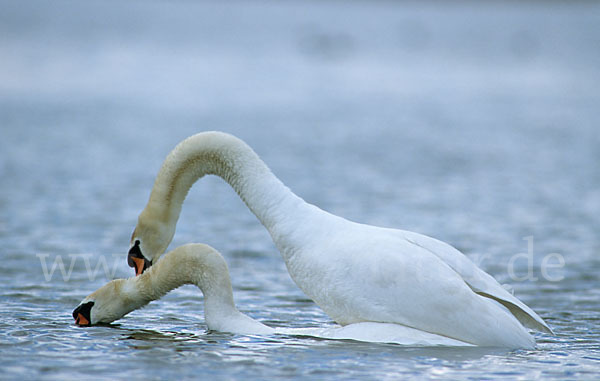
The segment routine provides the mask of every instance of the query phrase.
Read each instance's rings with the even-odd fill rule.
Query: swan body
[[[207,132],[194,135],[181,142],[167,157],[158,174],[147,205],[141,213],[132,236],[132,250],[138,243],[141,256],[151,264],[158,259],[172,240],[183,202],[191,186],[200,178],[208,174],[218,175],[228,182],[267,229],[285,261],[289,274],[298,286],[335,321],[343,326],[362,322],[391,323],[476,345],[531,348],[535,342],[526,328],[552,333],[550,328],[536,313],[508,292],[494,279],[452,246],[427,236],[411,232],[356,223],[328,213],[302,200],[281,183],[250,147],[234,136],[218,132]]]
[[[200,288],[204,296],[206,324],[209,330],[241,334],[264,335],[279,334],[283,335],[306,336],[331,339],[347,339],[360,341],[394,343],[415,346],[468,346],[470,344],[396,324],[366,322],[347,325],[343,327],[337,326],[322,328],[271,328],[240,312],[235,306],[227,264],[219,252],[209,246],[201,244],[189,244],[177,248],[167,254],[154,266],[135,278],[113,280],[85,298],[75,310],[73,315],[79,325],[92,325],[100,323],[110,323],[151,302],[160,298],[170,291],[185,284],[194,284]],[[89,307],[85,312],[83,306]]]

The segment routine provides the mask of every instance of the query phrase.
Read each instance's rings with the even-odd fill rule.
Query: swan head
[[[94,325],[100,323],[110,323],[122,317],[133,310],[135,306],[129,298],[125,297],[124,286],[125,279],[118,279],[110,282],[85,298],[74,310],[72,314],[76,324],[82,326]]]
[[[138,223],[132,235],[128,255],[128,262],[129,266],[134,268],[136,275],[140,275],[151,266],[155,263],[159,256],[165,252],[174,235],[174,229],[167,223],[163,222],[145,211],[138,217]]]
[[[129,266],[134,268],[136,276],[141,274],[152,265],[152,260],[148,260],[142,253],[141,248],[141,241],[136,238],[128,253],[128,257],[127,261]]]

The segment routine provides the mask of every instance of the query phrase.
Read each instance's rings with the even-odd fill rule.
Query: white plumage
[[[334,320],[342,325],[366,322],[390,323],[476,345],[510,347],[533,347],[534,340],[525,327],[547,332],[552,331],[537,314],[504,289],[488,274],[484,272],[459,251],[445,243],[416,233],[355,223],[331,214],[303,201],[278,180],[250,147],[236,137],[221,132],[205,132],[193,136],[180,143],[167,157],[156,179],[148,204],[140,215],[132,239],[132,244],[139,239],[143,257],[155,262],[166,249],[173,236],[183,201],[192,185],[205,174],[217,174],[230,184],[267,229],[280,252],[294,282]]]

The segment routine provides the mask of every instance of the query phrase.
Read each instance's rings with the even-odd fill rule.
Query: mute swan
[[[209,329],[228,332],[255,334],[272,333],[273,329],[262,324],[239,312],[234,305],[232,290],[227,264],[219,253],[209,246],[201,244],[188,244],[177,248],[168,254],[157,264],[141,275],[133,278],[113,280],[85,298],[73,312],[77,325],[91,325],[99,323],[109,323],[121,318],[125,315],[148,304],[149,302],[160,298],[170,291],[185,284],[196,284],[204,294],[206,324]]]
[[[201,244],[186,244],[168,253],[154,266],[135,278],[113,280],[85,298],[73,312],[73,316],[77,325],[86,326],[101,323],[110,323],[151,302],[160,298],[170,291],[185,284],[196,284],[204,295],[204,310],[207,327],[212,330],[242,334],[279,334],[316,337],[334,339],[350,339],[362,341],[396,343],[407,345],[422,345],[469,346],[470,344],[395,324],[366,322],[353,324],[342,327],[316,328],[271,328],[238,311],[234,303],[230,278],[226,262],[216,250],[209,246]]]
[[[326,212],[306,202],[289,190],[269,169],[253,150],[241,140],[231,135],[219,132],[203,132],[185,139],[167,156],[156,178],[148,203],[139,216],[137,225],[132,235],[128,261],[138,275],[156,262],[172,240],[183,202],[191,186],[204,175],[214,174],[227,181],[267,229],[280,252],[294,282],[334,320],[341,325],[363,322],[394,323],[477,345],[509,347],[533,347],[534,340],[525,327],[552,334],[549,327],[534,311],[508,292],[491,276],[480,269],[463,254],[448,244],[418,233],[355,223]]]

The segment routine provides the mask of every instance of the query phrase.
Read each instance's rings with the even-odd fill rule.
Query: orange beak
[[[138,258],[132,257],[134,258],[131,258],[135,265],[134,267],[136,276],[141,275],[144,270],[145,264],[145,260],[142,258]]]
[[[90,325],[90,323],[87,318],[80,313],[79,313],[76,318],[75,321],[76,324],[81,326],[85,326]]]
[[[136,276],[141,274],[148,268],[152,265],[152,261],[145,258],[141,251],[140,245],[140,241],[136,240],[135,244],[131,248],[128,253],[127,260],[129,266],[134,268]]]
[[[91,326],[91,310],[94,305],[94,301],[89,301],[89,302],[81,304],[74,309],[72,315],[75,320],[75,324],[82,326]]]

